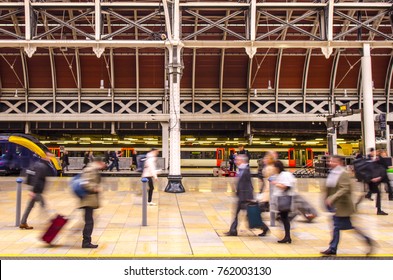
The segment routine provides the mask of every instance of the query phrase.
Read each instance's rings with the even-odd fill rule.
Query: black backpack
[[[353,165],[355,173],[355,176],[358,181],[365,182],[367,183],[371,181],[375,172],[374,171],[377,167],[378,164],[372,160],[360,158],[361,159],[356,159],[353,161]]]

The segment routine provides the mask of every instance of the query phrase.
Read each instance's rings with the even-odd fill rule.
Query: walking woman
[[[276,242],[280,243],[291,243],[290,226],[289,214],[294,204],[290,202],[289,209],[281,210],[280,211],[278,203],[279,197],[289,196],[293,198],[295,194],[295,186],[296,180],[294,176],[289,172],[284,170],[283,163],[278,160],[274,162],[274,166],[277,170],[277,176],[273,182],[272,180],[273,188],[272,201],[271,205],[272,209],[271,210],[279,212],[280,217],[282,222],[284,226],[285,234],[284,238]]]

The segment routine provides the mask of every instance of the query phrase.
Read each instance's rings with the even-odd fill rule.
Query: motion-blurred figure
[[[244,148],[244,145],[239,145],[239,151],[237,152],[238,156],[239,154],[243,154],[246,155],[247,159],[247,162],[248,164],[251,159],[251,156],[249,152],[249,151]]]
[[[333,236],[328,249],[320,253],[323,255],[336,255],[340,237],[340,230],[345,230],[354,229],[365,241],[369,249],[367,255],[371,254],[373,245],[373,240],[353,226],[351,220],[351,216],[354,212],[354,207],[351,195],[352,195],[352,182],[350,176],[345,169],[343,165],[344,161],[343,157],[336,155],[330,157],[329,165],[331,170],[326,180],[326,196],[325,203],[327,208],[330,212],[334,212],[333,219]]]
[[[158,149],[154,148],[148,153],[147,152],[146,158],[144,162],[144,166],[142,175],[142,179],[143,177],[148,179],[148,184],[149,188],[148,193],[148,205],[152,206],[156,205],[156,204],[152,202],[152,198],[154,189],[154,186],[153,179],[156,180],[158,179],[156,165],[157,157],[159,153]]]
[[[87,195],[81,198],[80,204],[80,208],[85,210],[84,216],[85,224],[83,231],[83,235],[82,248],[96,248],[99,246],[91,243],[91,237],[94,227],[93,210],[99,208],[99,194],[102,190],[101,184],[101,171],[106,168],[106,164],[98,158],[95,158],[93,162],[91,162],[84,168],[82,173],[81,178],[84,182],[84,187],[87,191]]]
[[[46,177],[52,174],[52,170],[50,164],[50,158],[53,154],[47,153],[44,157],[34,162],[30,172],[33,172],[29,184],[31,184],[32,189],[29,193],[30,199],[28,202],[27,206],[20,222],[20,228],[29,230],[34,228],[28,225],[27,222],[28,217],[36,202],[39,202],[42,208],[45,209],[45,201],[42,195],[44,191],[46,183]]]
[[[238,198],[236,207],[234,220],[231,225],[229,232],[226,233],[226,235],[231,236],[237,236],[238,234],[237,230],[238,222],[238,215],[241,209],[245,210],[247,207],[247,203],[254,200],[253,190],[254,191],[251,179],[251,175],[247,156],[244,154],[240,154],[236,156],[236,164],[238,168],[238,179],[236,187],[236,194]],[[268,226],[262,222],[262,227],[263,232],[258,236],[265,236],[269,230]]]
[[[70,164],[69,165],[69,160],[68,151],[64,151],[64,152],[60,159],[61,161],[62,171],[64,172],[65,170],[69,171],[68,167]]]
[[[296,193],[295,189],[296,185],[296,180],[292,173],[284,170],[284,167],[282,162],[278,160],[274,161],[274,166],[278,175],[277,175],[275,179],[271,182],[273,186],[271,198],[272,200],[270,205],[271,207],[271,211],[278,211],[282,222],[284,226],[285,234],[284,238],[276,242],[281,243],[291,243],[290,226],[289,213],[292,211],[282,210],[278,209],[278,204],[277,202],[280,196],[292,196],[291,208],[293,209],[293,197]]]

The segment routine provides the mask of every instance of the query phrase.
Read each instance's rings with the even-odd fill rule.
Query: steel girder
[[[369,43],[372,48],[392,48],[391,2],[358,2],[354,3],[327,1],[304,3],[271,2],[257,3],[253,0],[242,3],[225,1],[199,2],[179,2],[182,23],[180,37],[183,48],[196,48],[245,49],[252,56],[260,49],[290,49],[301,48],[306,49],[311,53],[312,49],[361,49],[364,43]],[[106,48],[164,48],[173,38],[167,26],[172,20],[160,1],[152,2],[69,2],[53,3],[24,1],[26,2],[0,2],[0,47],[24,48],[28,56],[34,55],[37,48],[75,48],[75,56],[78,56],[79,48],[92,47],[99,57]],[[314,114],[321,112],[319,104],[315,103],[318,98],[305,96],[306,85],[303,85],[302,110],[298,110],[298,105],[289,104],[280,96],[278,86],[275,84],[275,111],[261,107],[264,97],[251,98],[248,91],[247,111],[242,109],[244,105],[234,104],[220,92],[219,111],[213,110],[216,101],[212,100],[208,103],[196,95],[193,88],[192,110],[184,109],[181,113],[237,113],[246,114],[255,112],[268,114],[285,112]],[[30,110],[28,102],[36,102],[29,94],[29,82],[24,61],[24,87],[27,94],[16,97],[16,104],[11,102],[8,109],[1,111],[6,112],[18,107],[19,98],[25,97],[26,107],[23,112],[37,114],[38,110]],[[77,66],[78,102],[79,109],[74,112],[83,114],[83,103],[80,66]],[[112,111],[115,105],[123,108],[113,93],[110,99]],[[101,107],[103,103],[94,103],[93,108],[99,109],[97,113],[107,113]],[[55,104],[64,102],[53,97],[53,113],[57,111]],[[144,96],[138,94],[137,109],[143,102]],[[71,34],[72,40],[63,40],[63,34]],[[140,114],[143,120],[143,105],[141,110],[131,111]],[[189,100],[185,100],[181,108],[187,108]],[[36,104],[36,108],[46,108],[46,105]],[[331,84],[331,95],[336,81]],[[393,71],[389,70],[388,81]],[[160,114],[159,108],[153,113]],[[315,22],[319,22],[319,27],[315,27]],[[63,103],[60,107],[71,105]],[[385,92],[391,91],[386,87]],[[276,71],[276,78],[280,74]],[[279,70],[281,65],[276,65]]]

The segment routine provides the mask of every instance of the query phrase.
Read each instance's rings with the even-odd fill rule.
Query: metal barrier
[[[20,224],[21,208],[21,200],[22,188],[21,183],[22,185],[23,179],[19,177],[16,179],[17,185],[16,202],[16,214],[15,225],[17,228]]]
[[[141,180],[143,184],[142,185],[142,226],[147,226],[147,185],[148,179],[146,178],[142,178]]]

